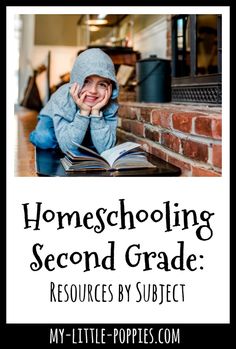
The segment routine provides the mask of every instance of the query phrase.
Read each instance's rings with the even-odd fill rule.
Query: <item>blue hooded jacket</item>
[[[63,152],[70,150],[74,150],[76,147],[74,143],[81,144],[85,138],[89,138],[93,145],[99,153],[114,146],[116,141],[117,113],[118,109],[118,105],[116,101],[119,91],[119,87],[116,78],[114,65],[110,57],[99,48],[92,48],[84,51],[77,57],[73,66],[70,76],[70,82],[63,85],[53,94],[48,102],[40,112],[40,117],[49,116],[53,121],[55,133],[58,143]],[[73,83],[77,82],[82,89],[82,87],[86,78],[91,75],[95,75],[110,79],[113,86],[110,102],[103,108],[101,117],[97,117],[90,115],[89,117],[81,116],[79,108],[75,103],[70,94],[70,89]]]

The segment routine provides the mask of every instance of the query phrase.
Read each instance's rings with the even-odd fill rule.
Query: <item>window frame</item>
[[[177,77],[177,57],[178,53],[177,48],[177,20],[187,15],[173,15],[172,18],[172,101],[204,103],[221,105],[221,95],[222,73],[222,64],[221,60],[222,54],[222,19],[221,15],[217,15],[217,38],[218,72],[214,74],[198,75],[196,74],[197,70],[197,15],[189,15],[190,21],[190,74],[187,76],[181,76]]]

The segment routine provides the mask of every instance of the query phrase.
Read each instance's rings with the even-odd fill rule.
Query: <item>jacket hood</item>
[[[81,89],[87,76],[96,75],[109,79],[113,82],[113,87],[111,99],[117,99],[119,92],[119,86],[116,77],[114,65],[111,59],[105,52],[98,48],[92,48],[84,51],[77,56],[70,75],[70,84],[77,82]]]
[[[70,122],[72,122],[77,111],[77,107],[70,94],[71,85],[76,82],[82,87],[86,78],[91,75],[98,75],[102,77],[110,79],[113,83],[113,89],[110,103],[104,108],[103,113],[106,118],[110,118],[117,112],[118,106],[116,99],[119,92],[119,88],[115,74],[114,65],[110,57],[100,49],[94,48],[82,52],[76,59],[70,75],[70,82],[63,85],[53,93],[50,99],[40,112],[40,115],[46,115],[52,118],[56,115],[58,115]]]

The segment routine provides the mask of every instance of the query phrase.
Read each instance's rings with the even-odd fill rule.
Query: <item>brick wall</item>
[[[121,102],[119,110],[119,119],[118,136],[122,141],[131,140],[141,143],[145,150],[181,168],[182,172],[182,176],[220,176],[222,167],[221,160],[222,147],[221,142],[221,108],[202,106],[198,106],[182,105],[169,103],[161,104],[157,104],[130,102]]]

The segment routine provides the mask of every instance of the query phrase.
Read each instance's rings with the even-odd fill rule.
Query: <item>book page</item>
[[[140,146],[138,143],[132,142],[125,142],[125,143],[118,145],[101,153],[101,156],[110,164],[111,168],[113,164],[116,159],[124,154],[125,154],[131,150]]]
[[[87,147],[81,145],[74,142],[73,142],[78,148],[78,153],[76,154],[72,152],[68,152],[68,153],[78,157],[79,158],[77,159],[82,158],[89,160],[93,159],[93,158],[97,160],[97,161],[101,161],[105,166],[105,168],[107,168],[107,164],[110,165],[104,157],[95,151]]]
[[[100,154],[99,154],[91,149],[82,145],[76,143],[76,142],[72,142],[78,147],[79,150],[83,152],[84,151],[89,153],[93,155],[97,158],[101,158]]]

